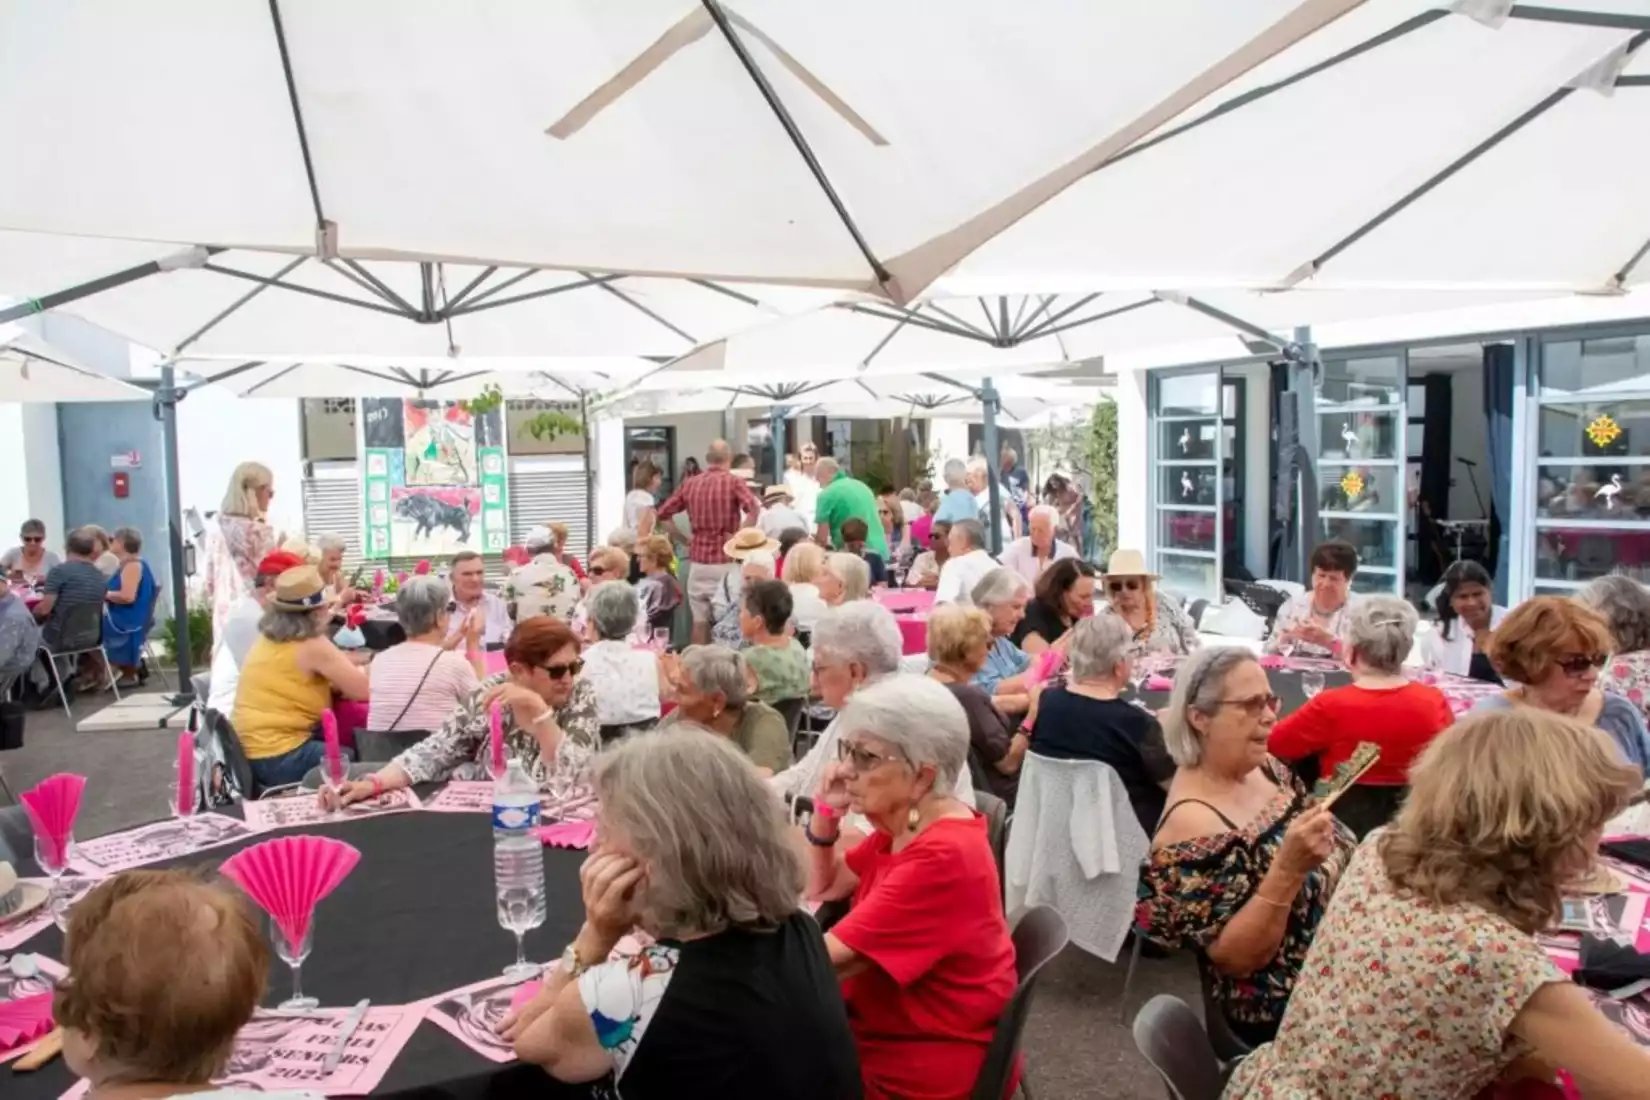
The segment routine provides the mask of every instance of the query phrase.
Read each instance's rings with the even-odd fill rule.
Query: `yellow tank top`
[[[261,635],[252,647],[241,670],[231,722],[250,760],[266,759],[289,753],[309,740],[322,712],[331,706],[331,688],[326,678],[300,670],[297,663],[300,642],[273,642]]]

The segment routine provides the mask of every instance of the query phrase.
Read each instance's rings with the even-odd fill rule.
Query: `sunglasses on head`
[[[560,680],[570,675],[576,677],[582,670],[584,663],[580,658],[570,662],[539,666],[552,680]]]
[[[1582,675],[1590,669],[1596,670],[1602,668],[1607,660],[1607,656],[1602,654],[1580,655],[1562,659],[1555,662],[1558,667],[1569,676],[1576,677]]]
[[[1141,590],[1143,583],[1139,578],[1130,578],[1126,579],[1112,580],[1107,582],[1107,591],[1114,594],[1124,591],[1134,592]]]

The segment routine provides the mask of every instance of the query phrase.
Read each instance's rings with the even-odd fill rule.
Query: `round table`
[[[304,832],[338,837],[361,850],[362,861],[316,912],[314,951],[303,967],[303,985],[326,1006],[349,1006],[365,996],[376,1005],[408,1004],[500,974],[514,958],[514,936],[497,926],[492,876],[490,822],[486,814],[409,812],[305,828]],[[589,1088],[558,1083],[536,1066],[491,1063],[428,1020],[422,1021],[373,1095],[523,1098],[586,1097]],[[551,962],[577,933],[584,916],[577,875],[584,852],[546,848],[547,916],[545,924],[525,936],[529,958]],[[33,1074],[14,1074],[0,1066],[7,1100],[55,1100],[76,1081],[60,1057]],[[265,833],[249,840],[151,866],[216,866],[236,851],[280,833]],[[52,926],[18,949],[62,959],[62,935]],[[289,969],[273,956],[266,1006],[276,1005],[290,993]]]

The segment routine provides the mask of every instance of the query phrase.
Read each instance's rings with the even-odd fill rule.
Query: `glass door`
[[[1650,581],[1650,333],[1584,340],[1550,341],[1540,344],[1538,377],[1534,592],[1568,594],[1601,576],[1619,572],[1642,582]]]
[[[1406,544],[1407,482],[1407,356],[1401,352],[1387,355],[1324,360],[1315,396],[1318,442],[1320,540],[1340,539],[1353,544],[1361,561],[1353,585],[1354,591],[1402,593]]]
[[[1149,396],[1152,535],[1151,558],[1163,588],[1185,598],[1218,600],[1221,593],[1221,564],[1225,542],[1221,524],[1223,460],[1227,446],[1221,372],[1218,368],[1187,373],[1153,374]]]

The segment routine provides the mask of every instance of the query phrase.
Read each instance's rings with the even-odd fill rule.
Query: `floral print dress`
[[[413,784],[450,780],[484,780],[490,778],[487,773],[490,726],[490,708],[482,704],[489,690],[509,678],[506,672],[482,680],[478,689],[460,703],[437,732],[398,755],[393,762],[409,775]],[[554,793],[579,782],[592,755],[601,747],[595,689],[582,679],[576,683],[569,701],[555,712],[556,721],[564,734],[553,761],[543,760],[537,738],[530,731],[518,726],[508,708],[503,712],[504,738],[510,755],[520,760],[540,789]]]
[[[251,590],[257,567],[264,557],[277,548],[276,534],[272,526],[262,520],[249,517],[220,514],[208,532],[205,548],[204,591],[213,615],[213,638],[223,638],[225,625],[232,611]]]
[[[1231,918],[1255,895],[1281,845],[1288,826],[1307,806],[1306,791],[1281,762],[1269,757],[1263,767],[1279,791],[1254,819],[1241,827],[1228,822],[1229,830],[1153,849],[1142,872],[1134,923],[1146,937],[1165,946],[1205,953]],[[1308,876],[1294,899],[1287,928],[1275,957],[1247,977],[1233,977],[1208,966],[1213,993],[1240,1037],[1268,1035],[1276,1029],[1335,886],[1354,849],[1355,839],[1344,826],[1337,825],[1336,846],[1328,858]]]
[[[1378,847],[1384,830],[1375,832],[1359,849],[1337,891],[1336,904],[1317,932],[1275,1042],[1260,1047],[1239,1064],[1223,1096],[1227,1100],[1360,1100],[1379,1097],[1468,1098],[1476,1095],[1530,1048],[1508,1033],[1513,1019],[1543,984],[1568,981],[1534,938],[1489,911],[1470,904],[1440,906],[1396,891],[1387,877]]]
[[[1132,660],[1156,654],[1186,655],[1199,648],[1201,643],[1195,626],[1177,600],[1156,591],[1153,595],[1156,609],[1154,623],[1137,631],[1129,648],[1129,655]]]
[[[1639,709],[1650,722],[1650,650],[1612,655],[1599,676],[1599,689],[1626,699]]]

